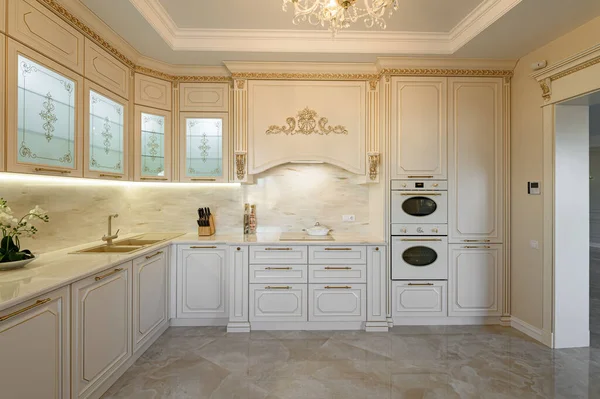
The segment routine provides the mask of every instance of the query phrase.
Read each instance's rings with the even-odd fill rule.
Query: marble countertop
[[[101,241],[93,242],[52,252],[39,255],[37,259],[22,269],[11,271],[0,271],[0,311],[43,294],[67,285],[100,272],[104,270],[132,260],[163,247],[173,244],[188,244],[209,243],[219,245],[346,245],[386,245],[384,240],[365,237],[346,235],[334,235],[334,241],[279,241],[280,233],[269,233],[245,236],[241,234],[217,235],[206,237],[198,237],[196,233],[164,233],[170,234],[170,238],[132,253],[98,253],[74,254],[73,252],[95,246],[105,244]],[[123,235],[120,239],[125,239],[137,236],[145,233]]]

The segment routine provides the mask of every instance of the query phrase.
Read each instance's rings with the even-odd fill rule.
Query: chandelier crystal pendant
[[[399,8],[399,0],[361,0],[365,3],[363,8],[356,5],[358,0],[283,0],[283,11],[287,11],[289,5],[293,3],[294,11],[293,23],[297,25],[301,23],[308,22],[313,25],[327,26],[334,36],[341,30],[349,28],[351,24],[362,18],[367,28],[377,26],[382,29],[386,29],[385,15],[391,16]]]

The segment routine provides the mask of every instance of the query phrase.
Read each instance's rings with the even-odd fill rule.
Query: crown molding
[[[232,74],[255,73],[282,73],[305,74],[352,74],[375,75],[378,73],[375,63],[327,63],[305,62],[250,62],[224,61],[225,66]]]
[[[504,70],[513,71],[518,60],[488,59],[468,59],[454,58],[422,57],[418,58],[412,57],[379,57],[376,62],[377,70],[380,71],[394,69],[468,69],[495,70]]]
[[[207,29],[179,28],[158,0],[129,0],[146,20],[174,51],[286,52],[305,53],[349,53],[372,54],[408,54],[441,55],[452,54],[463,46],[511,9],[523,0],[486,0],[472,11],[449,32],[345,31],[332,40],[330,32],[322,30],[270,30],[248,29]]]
[[[600,44],[597,44],[583,51],[548,66],[541,70],[533,72],[530,76],[540,82],[549,79],[553,81],[557,80],[591,66],[600,63]]]

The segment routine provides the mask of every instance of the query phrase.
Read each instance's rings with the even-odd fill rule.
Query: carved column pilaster
[[[171,121],[172,143],[180,143],[180,117],[179,119],[180,111],[179,82],[174,81],[172,85],[172,116]],[[172,148],[171,153],[173,160],[178,160],[173,164],[172,179],[174,181],[179,181],[181,172],[180,169],[181,162],[179,162],[180,158],[180,146],[176,144],[171,146]]]
[[[503,158],[504,192],[504,201],[503,205],[504,223],[503,255],[504,260],[503,271],[503,302],[501,323],[506,326],[510,325],[511,309],[511,259],[510,255],[511,251],[510,219],[511,213],[510,198],[511,194],[510,165],[511,113],[511,77],[505,77],[503,87],[503,142],[504,154]]]
[[[379,79],[373,79],[368,82],[367,115],[367,148],[368,174],[367,182],[378,183],[379,179],[380,149],[380,135],[379,96]]]
[[[235,171],[235,180],[239,182],[248,182],[247,172],[248,168],[247,161],[247,86],[247,80],[241,79],[235,79],[233,82],[233,115],[234,137]]]

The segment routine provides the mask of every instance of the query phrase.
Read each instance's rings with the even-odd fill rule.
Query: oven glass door
[[[392,223],[401,223],[406,224],[410,223],[419,224],[447,224],[447,192],[443,191],[434,193],[430,192],[424,193],[412,192],[392,191]]]
[[[396,280],[411,279],[447,279],[448,273],[447,251],[448,251],[447,237],[416,237],[394,236],[392,239],[392,279]]]

